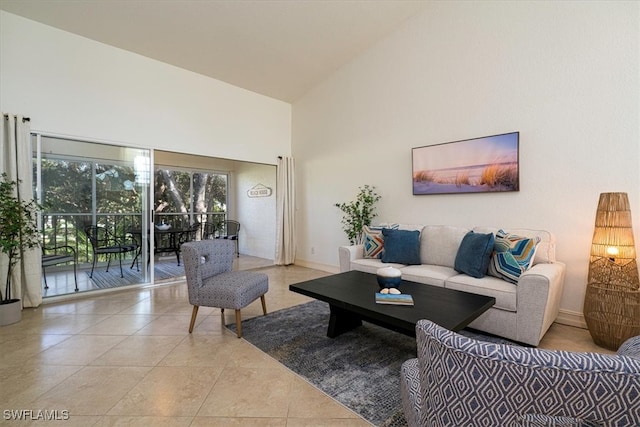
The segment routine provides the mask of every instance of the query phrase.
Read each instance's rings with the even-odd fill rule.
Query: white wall
[[[276,167],[272,165],[243,163],[236,165],[234,176],[236,187],[234,199],[236,203],[233,218],[239,221],[241,225],[239,236],[239,250],[241,254],[259,257],[273,260],[275,256],[276,218]],[[248,197],[248,191],[259,184],[272,189],[272,194],[268,197]]]
[[[0,107],[1,111],[30,116],[32,129],[50,133],[210,156],[275,164],[277,156],[290,154],[291,105],[286,103],[235,87],[216,80],[78,36],[8,13],[0,10]]]
[[[291,105],[194,73],[56,29],[0,10],[0,111],[30,116],[32,129],[49,134],[166,150],[176,152],[275,165],[278,156],[291,154]],[[237,201],[229,208],[241,217],[243,239],[240,243],[243,253],[273,259],[275,243],[275,193],[272,205],[256,219],[250,216],[256,212],[253,205],[245,201]],[[264,175],[264,168],[270,168],[273,175],[272,181],[275,192],[275,166],[251,164],[232,172],[231,190],[246,198],[245,179],[261,178],[250,172],[254,166]]]
[[[293,105],[292,151],[297,163],[298,255],[302,264],[337,267],[337,246],[347,242],[340,223],[341,213],[333,204],[353,199],[360,185],[375,185],[381,195],[378,220],[408,223],[451,224],[464,226],[487,225],[547,229],[558,235],[558,259],[568,264],[561,307],[563,316],[580,321],[595,212],[600,192],[616,191],[629,192],[637,241],[640,227],[640,81],[639,17],[640,2],[482,2],[432,2],[424,13],[408,21],[403,27],[358,57]],[[514,193],[413,196],[411,186],[411,148],[520,130],[520,191]]]

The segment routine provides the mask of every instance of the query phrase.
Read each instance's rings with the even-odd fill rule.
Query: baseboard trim
[[[330,265],[323,264],[301,259],[295,258],[295,265],[313,269],[323,271],[334,274],[340,273],[339,267]]]
[[[584,317],[583,313],[568,310],[560,309],[558,316],[555,321],[555,323],[587,329],[587,326]]]

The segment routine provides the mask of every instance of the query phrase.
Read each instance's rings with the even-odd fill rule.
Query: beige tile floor
[[[281,426],[294,427],[317,426],[368,426],[367,422],[225,328],[218,309],[201,308],[193,334],[187,332],[191,312],[185,283],[178,283],[99,294],[84,293],[85,297],[45,304],[36,309],[25,309],[21,323],[0,327],[0,425],[17,425],[62,424],[66,426]],[[270,290],[266,298],[268,311],[272,311],[309,301],[306,297],[288,291],[288,284],[323,276],[329,273],[296,266],[282,267],[271,266],[261,269],[270,276]],[[606,352],[593,344],[586,330],[554,324],[541,344],[541,348]],[[40,411],[56,411],[59,418],[69,414],[70,420],[54,422],[18,422],[6,420],[6,411],[32,410],[32,418]],[[261,315],[261,307],[258,300],[243,311],[243,318]],[[225,322],[234,322],[233,313],[226,314]]]

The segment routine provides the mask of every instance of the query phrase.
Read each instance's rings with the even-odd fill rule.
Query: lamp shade
[[[632,225],[630,206],[627,194],[625,193],[615,192],[617,193],[604,193],[600,194],[596,215],[594,232],[592,241],[591,256],[594,257],[613,258],[617,260],[636,259],[636,253]]]

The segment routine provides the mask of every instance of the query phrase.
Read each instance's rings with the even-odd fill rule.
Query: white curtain
[[[294,263],[296,251],[295,220],[295,198],[294,175],[294,159],[290,157],[279,157],[277,165],[277,194],[276,196],[277,212],[276,248],[275,265],[289,265]]]
[[[30,144],[30,121],[22,116],[2,113],[0,136],[0,173],[7,173],[9,180],[20,181],[18,188],[18,197],[23,200],[32,200],[33,189],[32,184],[32,156]],[[41,252],[39,248],[25,250],[20,261],[14,266],[12,276],[12,298],[21,299],[23,307],[38,307],[42,301],[41,276]],[[6,257],[3,253],[0,262],[0,276],[2,280],[0,284],[5,285],[7,261]]]

